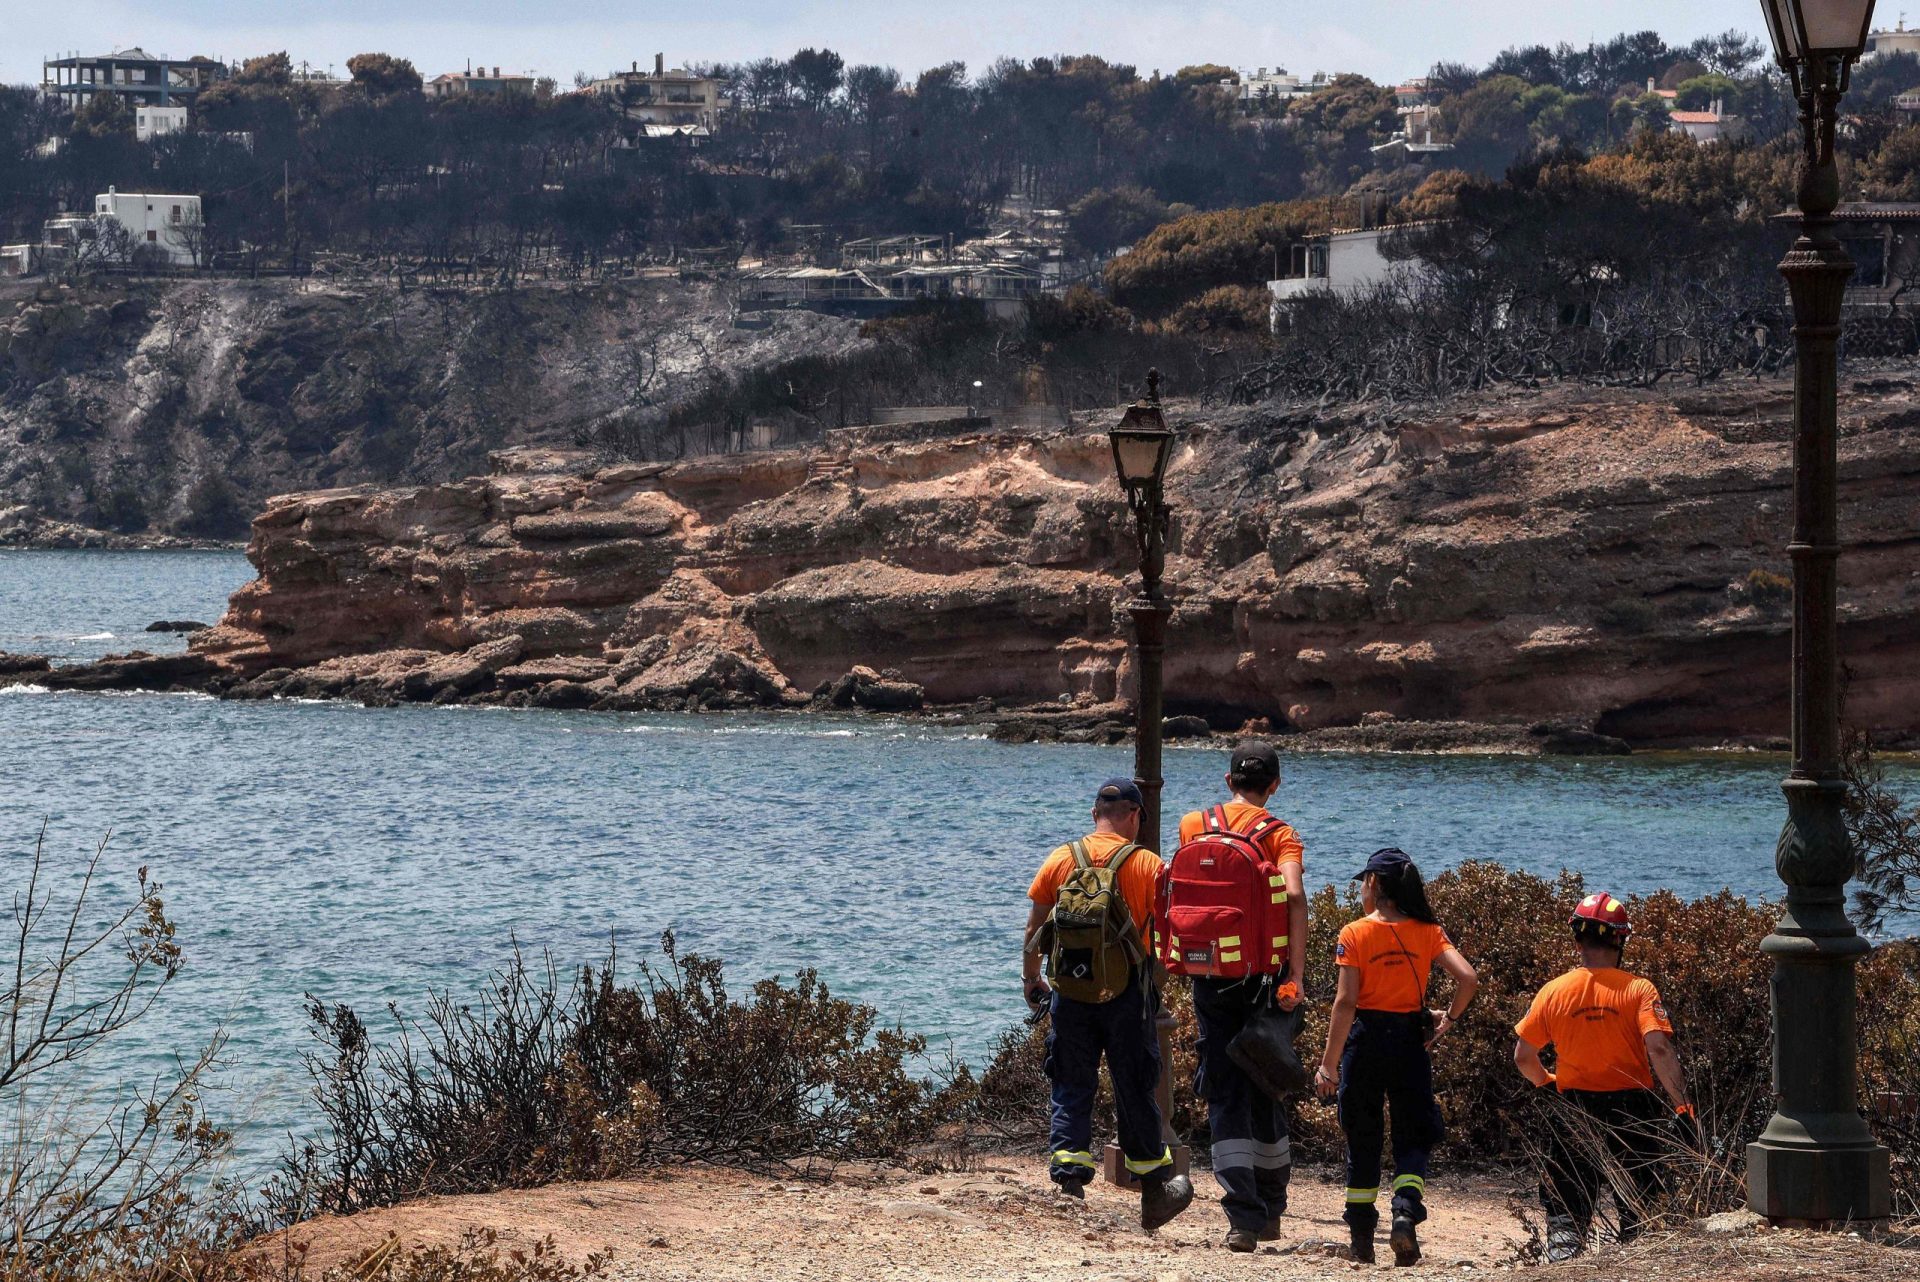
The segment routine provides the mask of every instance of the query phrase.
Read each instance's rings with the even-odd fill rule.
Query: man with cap
[[[1303,884],[1303,846],[1293,827],[1272,817],[1266,806],[1280,785],[1279,758],[1270,743],[1249,740],[1232,749],[1225,781],[1233,798],[1210,813],[1233,831],[1254,836],[1283,876],[1289,926],[1284,968],[1278,976],[1229,979],[1196,975],[1192,978],[1194,1007],[1199,1030],[1197,1093],[1206,1100],[1211,1137],[1211,1166],[1223,1192],[1222,1204],[1229,1220],[1228,1247],[1235,1252],[1253,1252],[1259,1242],[1278,1239],[1280,1218],[1286,1211],[1291,1164],[1290,1133],[1282,1103],[1265,1095],[1229,1057],[1226,1047],[1263,1003],[1276,1002],[1287,1010],[1297,1006],[1302,952],[1307,935],[1307,901]],[[1192,841],[1208,829],[1209,811],[1195,811],[1183,817],[1180,828],[1181,845]]]
[[[1673,1028],[1656,987],[1648,980],[1622,969],[1623,952],[1632,930],[1624,904],[1604,891],[1584,897],[1568,921],[1580,964],[1542,987],[1516,1028],[1515,1065],[1533,1086],[1553,1089],[1559,1104],[1549,1124],[1541,1194],[1548,1217],[1548,1259],[1554,1263],[1572,1259],[1586,1249],[1594,1207],[1610,1166],[1616,1164],[1628,1187],[1614,1189],[1620,1241],[1629,1242],[1641,1231],[1649,1204],[1661,1193],[1665,1180],[1663,1164],[1674,1130],[1688,1147],[1701,1147],[1699,1129],[1673,1038]],[[1547,1070],[1540,1053],[1551,1045],[1556,1054],[1556,1070]]]
[[[1150,1231],[1173,1219],[1193,1201],[1191,1180],[1175,1171],[1155,1093],[1162,1068],[1154,1020],[1158,1004],[1147,946],[1163,863],[1156,853],[1136,847],[1144,801],[1134,781],[1116,777],[1099,787],[1092,811],[1093,831],[1081,840],[1052,850],[1032,882],[1022,964],[1024,997],[1036,1014],[1051,1014],[1045,1065],[1051,1082],[1050,1177],[1063,1195],[1081,1199],[1096,1170],[1091,1133],[1100,1062],[1104,1054],[1112,1087],[1119,1144],[1142,1189],[1141,1222]],[[1123,990],[1107,1001],[1078,1000],[1055,990],[1040,973],[1042,950],[1036,945],[1070,876],[1087,867],[1104,868],[1110,865],[1134,935],[1130,952],[1141,960],[1126,974]]]

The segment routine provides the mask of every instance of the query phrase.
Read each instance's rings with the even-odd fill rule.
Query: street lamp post
[[[1138,843],[1157,854],[1161,853],[1161,822],[1163,701],[1163,662],[1166,632],[1171,608],[1160,588],[1171,512],[1164,499],[1164,480],[1174,441],[1160,408],[1158,370],[1149,370],[1146,398],[1128,407],[1120,424],[1109,432],[1116,469],[1134,524],[1141,576],[1141,593],[1128,606],[1134,624],[1137,682],[1134,777],[1144,802]],[[1162,1065],[1156,1093],[1166,1142],[1180,1174],[1189,1170],[1190,1154],[1175,1134],[1172,1123],[1171,1048],[1172,1016],[1163,1010],[1155,1017]],[[1108,1180],[1123,1187],[1136,1186],[1138,1179],[1126,1171],[1123,1154],[1116,1144],[1107,1146],[1104,1168]]]
[[[1845,915],[1844,887],[1855,865],[1842,810],[1837,664],[1837,350],[1845,284],[1854,266],[1833,231],[1840,186],[1833,150],[1839,103],[1867,37],[1874,0],[1762,0],[1777,57],[1797,97],[1805,148],[1798,192],[1802,231],[1780,266],[1791,293],[1796,343],[1793,564],[1792,770],[1783,784],[1788,814],[1776,850],[1776,868],[1788,891],[1783,916],[1760,948],[1775,963],[1771,983],[1776,1111],[1747,1153],[1749,1206],[1776,1223],[1823,1225],[1886,1219],[1890,1212],[1888,1151],[1874,1143],[1857,1102],[1855,964],[1870,948]]]

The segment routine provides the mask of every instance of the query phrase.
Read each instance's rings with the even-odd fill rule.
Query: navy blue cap
[[[1104,801],[1117,800],[1129,803],[1137,807],[1144,808],[1144,799],[1140,790],[1132,779],[1115,777],[1102,784],[1096,795],[1096,801]]]
[[[1353,880],[1358,880],[1367,875],[1379,875],[1394,876],[1412,865],[1413,861],[1406,853],[1397,848],[1388,847],[1378,850],[1370,857],[1362,871]]]

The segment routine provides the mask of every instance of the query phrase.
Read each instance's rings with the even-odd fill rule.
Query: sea
[[[1131,772],[1130,747],[994,744],[975,730],[871,716],[768,714],[614,714],[445,707],[366,708],[327,702],[225,702],[198,695],[50,693],[32,686],[0,692],[0,904],[21,895],[39,841],[56,894],[69,894],[104,841],[92,898],[96,916],[128,901],[140,867],[163,884],[186,964],[157,1010],[85,1066],[102,1091],[162,1074],[219,1032],[228,1039],[212,1105],[237,1127],[242,1157],[260,1163],[309,1125],[303,998],[354,1004],[378,1034],[391,1027],[387,1005],[418,1013],[430,988],[474,995],[516,949],[566,968],[603,959],[612,946],[630,963],[653,954],[669,929],[682,949],[721,957],[735,985],[815,967],[830,988],[975,1064],[1022,1011],[1017,957],[1028,882],[1048,848],[1081,833],[1098,783]],[[1772,896],[1784,759],[1755,753],[1545,759],[1448,755],[1289,755],[1276,807],[1303,835],[1309,888],[1350,879],[1374,848],[1397,844],[1430,871],[1482,858],[1546,875],[1577,869],[1598,889]],[[143,631],[155,619],[217,621],[229,593],[253,577],[245,557],[233,552],[0,551],[0,649],[72,661],[135,649],[177,650],[183,638]],[[1219,749],[1174,746],[1166,754],[1169,812],[1218,800],[1225,763]]]

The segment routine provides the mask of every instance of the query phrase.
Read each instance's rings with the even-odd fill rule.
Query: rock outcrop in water
[[[1097,721],[1130,689],[1122,578],[1133,551],[1103,434],[1087,431],[888,442],[878,428],[832,433],[823,449],[607,466],[552,450],[504,452],[489,476],[421,488],[332,490],[278,497],[255,522],[250,552],[261,577],[236,595],[222,624],[191,641],[227,692],[615,709],[832,705],[1064,704]],[[1226,726],[1265,716],[1278,731],[1340,728],[1332,738],[1459,747],[1474,740],[1404,724],[1496,724],[1517,741],[1581,752],[1609,745],[1777,740],[1786,727],[1790,389],[1781,383],[1662,394],[1561,389],[1370,423],[1252,410],[1171,412],[1183,436],[1171,473],[1174,620],[1168,654],[1169,709]],[[1900,741],[1920,728],[1920,404],[1905,384],[1856,387],[1844,404],[1841,477],[1846,539],[1841,620],[1852,721]]]

